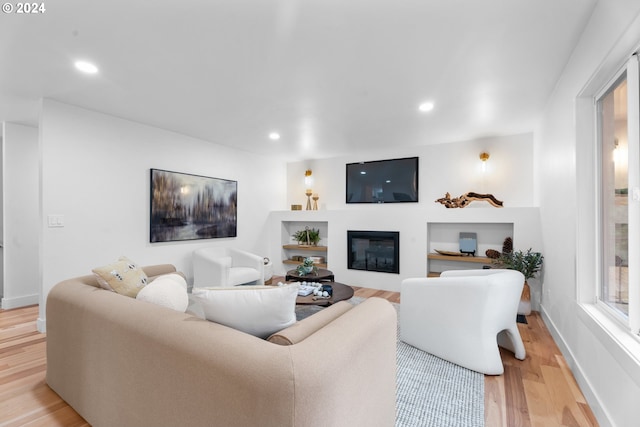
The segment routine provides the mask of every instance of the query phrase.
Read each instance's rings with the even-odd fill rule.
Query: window
[[[599,229],[600,235],[600,276],[598,294],[598,302],[604,305],[607,310],[627,325],[633,333],[638,334],[640,327],[640,246],[640,145],[638,134],[640,130],[638,60],[635,54],[620,72],[597,99],[600,185],[599,199],[600,213]]]

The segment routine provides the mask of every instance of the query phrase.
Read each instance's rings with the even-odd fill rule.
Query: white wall
[[[40,311],[40,328],[44,329],[45,304],[47,295],[52,286],[64,279],[90,273],[93,267],[105,264],[124,254],[142,265],[162,263],[172,263],[192,279],[191,252],[201,246],[221,245],[245,248],[259,254],[266,253],[267,245],[265,224],[269,211],[281,208],[285,200],[285,166],[279,159],[255,155],[204,141],[49,100],[44,99],[40,127],[40,153],[42,161],[42,273],[42,289]],[[226,238],[149,244],[149,168],[156,168],[238,181],[238,238]],[[48,228],[46,222],[47,215],[64,215],[64,228]]]
[[[401,204],[407,209],[431,207],[436,199],[443,197],[447,191],[454,198],[468,192],[490,193],[504,202],[505,207],[533,207],[533,133],[488,138],[469,141],[427,145],[401,149],[392,147],[386,150],[380,150],[343,157],[290,163],[287,168],[287,209],[292,204],[302,204],[304,209],[306,202],[304,179],[304,170],[312,169],[314,180],[314,192],[319,193],[319,209],[363,209],[363,204],[347,205],[345,201],[345,186],[346,164],[355,162],[419,156],[419,204]],[[479,156],[484,150],[490,154],[485,174],[481,170],[481,163]],[[474,202],[468,208],[477,207],[478,202]]]
[[[39,281],[39,196],[38,129],[14,123],[3,123],[3,164],[2,168],[3,178],[3,237],[4,241],[3,256],[3,288],[2,309],[8,309],[37,303],[40,288]]]
[[[635,0],[611,0],[599,2],[548,104],[535,139],[537,158],[536,165],[545,253],[545,289],[542,300],[542,312],[547,324],[563,352],[601,425],[636,426],[640,417],[640,392],[638,354],[626,356],[636,360],[635,364],[624,364],[614,355],[620,348],[605,341],[606,333],[598,327],[589,326],[577,300],[593,301],[595,241],[593,237],[595,212],[592,208],[595,192],[595,182],[583,179],[585,175],[593,174],[593,145],[589,140],[593,132],[593,93],[587,93],[585,100],[578,97],[586,89],[601,86],[626,59],[634,47],[640,43],[640,3]]]

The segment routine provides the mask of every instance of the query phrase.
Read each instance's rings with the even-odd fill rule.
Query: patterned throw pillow
[[[147,284],[148,278],[142,269],[135,263],[125,257],[120,257],[117,261],[111,264],[95,268],[92,271],[96,276],[99,283],[102,288],[116,292],[120,294],[135,298],[140,290]]]

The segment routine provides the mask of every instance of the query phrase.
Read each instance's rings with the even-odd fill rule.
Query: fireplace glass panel
[[[391,273],[399,274],[399,232],[363,231],[348,231],[348,268],[352,269]]]

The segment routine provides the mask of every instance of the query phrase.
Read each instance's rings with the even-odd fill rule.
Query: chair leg
[[[515,323],[513,326],[500,332],[498,335],[498,345],[509,350],[513,352],[516,358],[520,360],[524,360],[526,356],[526,351],[519,332]]]

